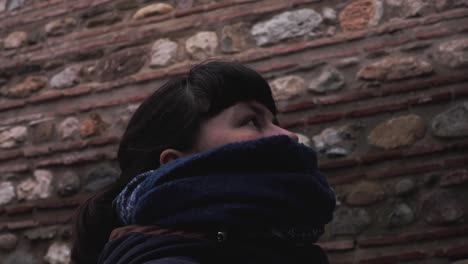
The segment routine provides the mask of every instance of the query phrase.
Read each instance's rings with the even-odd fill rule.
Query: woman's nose
[[[281,127],[276,125],[272,125],[271,134],[272,135],[286,135],[288,136],[296,142],[299,142],[299,139],[297,135],[293,132]]]

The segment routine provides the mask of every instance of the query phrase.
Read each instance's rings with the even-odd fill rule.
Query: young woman
[[[296,134],[280,127],[276,118],[276,109],[268,83],[255,71],[235,62],[211,61],[192,68],[188,74],[167,82],[142,103],[131,119],[123,136],[118,153],[121,175],[117,183],[87,201],[81,208],[77,217],[72,260],[76,263],[136,264],[255,263],[328,263],[326,256],[314,243],[323,232],[324,225],[331,220],[335,204],[335,194],[318,170],[315,153],[309,148],[299,143]]]

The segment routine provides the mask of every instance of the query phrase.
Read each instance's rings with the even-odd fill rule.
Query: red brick
[[[6,224],[6,228],[11,231],[35,227],[38,226],[38,222],[34,220],[20,220],[22,221],[7,222]]]
[[[42,226],[57,225],[71,223],[72,221],[72,214],[68,215],[63,215],[57,216],[59,215],[54,215],[54,217],[44,217],[40,219],[37,220],[40,225]]]
[[[453,34],[453,29],[449,28],[444,28],[439,27],[435,28],[432,28],[428,30],[423,31],[417,30],[415,34],[415,37],[418,39],[423,40],[435,38],[438,38],[452,34]]]
[[[317,105],[327,105],[339,103],[343,103],[350,102],[373,97],[381,95],[379,91],[371,90],[367,90],[369,91],[348,92],[334,95],[318,96],[314,98],[314,102],[315,101]]]
[[[6,151],[4,150],[0,152],[0,161],[3,161],[18,158],[22,156],[22,151],[18,150],[14,150]]]
[[[391,112],[408,108],[408,106],[409,106],[407,102],[402,102],[404,103],[397,103],[382,105],[383,104],[370,107],[358,109],[358,110],[351,111],[348,115],[349,116],[354,118],[357,117],[361,117],[378,114],[379,113]]]
[[[334,160],[330,161],[320,162],[319,167],[319,168],[323,170],[339,168],[345,167],[349,167],[357,165],[358,163],[359,162],[354,159],[342,159],[338,160]]]
[[[34,209],[34,205],[30,204],[22,204],[18,205],[15,205],[6,207],[5,209],[5,213],[9,215],[21,214],[26,213],[31,213]]]
[[[439,228],[427,230],[422,230],[415,232],[402,233],[395,235],[389,235],[389,234],[377,236],[366,237],[358,239],[358,243],[359,247],[365,248],[370,247],[377,247],[400,244],[423,241],[431,241],[435,239],[440,239],[452,237],[464,236],[468,235],[468,225],[462,225],[464,226],[453,227],[449,227]]]
[[[65,208],[76,207],[82,203],[86,198],[85,196],[76,196],[71,198],[53,199],[48,200],[39,202],[36,204],[36,208],[41,209],[58,209]]]
[[[443,164],[445,168],[457,168],[465,166],[468,164],[468,156],[461,156],[463,157],[459,157],[451,158],[443,160]]]
[[[456,98],[463,96],[467,96],[468,94],[468,86],[464,87],[463,87],[455,89],[452,90],[453,97]]]
[[[340,240],[336,241],[328,241],[316,243],[326,251],[340,251],[353,249],[355,245],[355,241],[353,240]]]
[[[307,124],[313,124],[329,122],[338,120],[344,117],[344,114],[342,113],[330,113],[326,114],[320,114],[307,117]]]
[[[0,173],[17,172],[24,172],[30,170],[30,166],[27,164],[10,164],[12,165],[7,165],[0,167]]]
[[[181,9],[175,10],[174,15],[175,18],[177,18],[190,15],[195,14],[202,12],[207,9],[209,5],[198,5],[200,6],[191,7],[193,8]]]
[[[62,91],[56,90],[49,90],[45,92],[36,96],[32,96],[32,97],[27,99],[27,102],[32,104],[45,102],[46,101],[55,100],[63,97],[63,95]]]
[[[440,14],[438,14],[430,15],[421,19],[422,23],[425,24],[433,24],[443,20],[460,18],[468,16],[468,10],[465,9],[467,8],[461,8],[457,9],[449,10]]]
[[[416,156],[430,154],[443,151],[447,149],[448,148],[447,146],[439,145],[433,145],[431,146],[425,146],[413,148],[408,150],[404,152],[404,156]]]
[[[86,84],[76,87],[67,89],[63,91],[63,95],[69,97],[76,96],[88,93],[92,91],[95,87],[95,85],[92,85]]]
[[[294,127],[303,126],[307,125],[307,120],[304,118],[300,119],[290,120],[283,120],[280,122],[281,126],[281,127],[285,128],[289,128]]]
[[[282,60],[275,60],[272,62],[268,62],[256,66],[255,69],[261,73],[269,72],[272,71],[285,69],[297,66],[297,63],[293,63]]]
[[[430,172],[443,168],[442,163],[440,162],[435,162],[429,163],[428,161],[428,163],[416,165],[414,166],[403,168],[392,168],[390,171],[388,168],[384,170],[372,172],[366,174],[368,178],[374,179],[394,177],[404,176],[405,175],[420,174],[428,172]]]
[[[459,258],[465,257],[468,256],[468,245],[465,245],[461,246],[456,246],[448,248],[440,249],[436,250],[433,254],[434,256],[439,257]]]
[[[367,154],[363,156],[358,158],[362,163],[367,164],[379,161],[388,161],[388,160],[400,158],[402,155],[402,151],[400,150],[389,150],[387,151],[375,152]]]
[[[382,264],[386,263],[391,264],[409,261],[417,260],[426,258],[428,255],[427,253],[419,251],[408,251],[406,252],[402,252],[398,254],[392,255],[382,256],[368,259],[360,260],[359,263],[362,264]]]
[[[37,167],[43,167],[61,165],[68,165],[77,164],[102,160],[111,160],[115,159],[115,153],[109,153],[104,151],[96,150],[89,150],[91,151],[84,152],[64,154],[59,157],[46,158],[38,161],[34,164],[36,168]]]
[[[365,178],[365,175],[361,173],[352,174],[350,173],[344,173],[341,175],[331,175],[326,171],[324,171],[324,173],[327,177],[328,182],[332,185],[334,186],[344,184],[346,184],[357,181],[357,180]]]
[[[388,47],[393,47],[401,45],[408,43],[411,39],[410,38],[405,36],[399,37],[389,36],[389,37],[377,40],[377,41],[370,42],[364,43],[362,45],[363,50],[367,52],[371,52],[384,49]]]
[[[24,107],[26,105],[26,101],[24,100],[7,100],[9,101],[4,101],[0,103],[0,111],[4,111],[13,109],[18,108]]]
[[[316,105],[314,102],[309,100],[310,101],[302,101],[297,103],[289,104],[279,107],[278,106],[278,111],[281,113],[285,113],[297,111],[302,110],[306,110],[314,108]]]
[[[407,80],[403,83],[397,83],[385,86],[380,89],[382,95],[388,95],[404,93],[413,91],[417,90],[426,89],[429,87],[436,87],[450,84],[463,82],[468,80],[468,76],[464,73],[456,73],[452,74],[448,74],[438,75],[432,77],[428,77],[421,79]]]
[[[120,137],[116,136],[108,136],[104,137],[99,137],[88,140],[88,144],[86,145],[93,146],[99,146],[111,144],[117,143],[120,141]]]
[[[109,82],[104,83],[99,85],[99,86],[94,89],[95,91],[100,92],[117,88],[127,85],[135,83],[135,82],[133,79],[134,74],[133,76],[128,76],[115,81]]]

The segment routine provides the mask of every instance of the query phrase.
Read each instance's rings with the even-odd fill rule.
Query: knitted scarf
[[[204,152],[178,158],[155,170],[144,173],[134,178],[114,200],[114,207],[123,225],[154,225],[181,229],[210,230],[224,230],[228,229],[255,230],[267,228],[271,230],[281,230],[280,235],[288,234],[295,237],[313,232],[314,240],[318,239],[325,224],[331,220],[335,204],[335,195],[322,174],[318,171],[316,155],[312,149],[285,136],[275,136],[253,140],[227,144]]]

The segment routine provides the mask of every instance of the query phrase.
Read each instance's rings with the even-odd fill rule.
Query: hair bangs
[[[218,61],[208,63],[196,66],[191,70],[188,76],[188,84],[197,88],[193,89],[194,98],[200,99],[204,97],[204,100],[198,102],[201,108],[210,116],[215,115],[230,106],[238,102],[249,101],[254,100],[266,106],[275,116],[277,112],[274,100],[273,100],[270,87],[267,81],[259,74],[255,71],[238,63]]]

